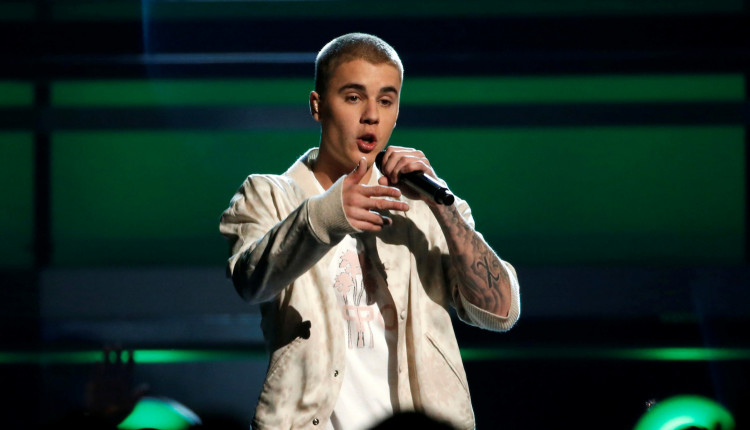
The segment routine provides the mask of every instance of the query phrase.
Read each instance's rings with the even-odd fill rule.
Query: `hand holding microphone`
[[[453,204],[454,197],[449,190],[430,176],[421,171],[414,171],[406,173],[401,173],[398,177],[399,182],[402,182],[415,191],[423,195],[437,203],[448,206]],[[386,150],[382,150],[376,157],[375,163],[379,170],[383,173],[383,160]]]

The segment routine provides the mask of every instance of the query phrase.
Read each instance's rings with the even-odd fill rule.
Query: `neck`
[[[350,172],[336,175],[331,175],[327,172],[315,168],[316,165],[314,165],[312,170],[314,175],[321,186],[324,190],[328,190],[333,184],[335,182],[342,176]],[[365,175],[360,182],[361,184],[365,184],[369,183],[372,173],[371,168]]]
[[[324,190],[328,190],[332,185],[336,181],[330,176],[322,171],[313,169],[314,175]]]
[[[341,177],[350,173],[356,166],[352,165],[349,169],[340,168],[336,168],[334,163],[329,160],[325,151],[319,149],[318,155],[313,164],[312,165],[312,172],[323,189],[327,190]],[[369,183],[372,172],[369,168],[360,182],[360,183],[365,184]]]

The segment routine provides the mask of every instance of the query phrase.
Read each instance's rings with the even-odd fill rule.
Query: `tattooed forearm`
[[[494,275],[488,263],[487,257],[485,256],[482,261],[477,262],[476,265],[480,270],[486,270],[487,274],[487,285],[492,285],[496,283],[500,280],[500,275]]]
[[[499,258],[489,246],[464,220],[458,212],[455,206],[443,207],[434,209],[442,228],[448,243],[451,261],[457,271],[461,281],[459,288],[464,297],[476,306],[500,316],[507,316],[511,305],[510,280],[508,272],[503,266]]]

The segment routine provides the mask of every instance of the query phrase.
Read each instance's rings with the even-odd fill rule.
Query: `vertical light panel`
[[[738,264],[743,260],[745,205],[744,129],[740,127],[602,127],[595,128],[491,130],[400,130],[394,133],[392,144],[417,145],[426,152],[438,174],[447,180],[455,193],[470,203],[479,229],[502,255],[513,261],[528,263],[583,263]]]
[[[0,183],[2,183],[3,195],[0,201],[0,254],[0,268],[30,268],[33,264],[34,183],[33,174],[34,170],[33,137],[32,133],[16,132],[0,132]]]
[[[219,217],[248,173],[281,173],[308,148],[317,145],[317,132],[166,132],[74,132],[58,133],[53,136],[52,206],[54,215],[52,226],[55,245],[53,263],[57,265],[156,264],[191,265],[220,265],[224,263],[228,249],[218,230]]]
[[[19,81],[0,81],[0,107],[31,107],[33,100],[33,86],[31,83]]]

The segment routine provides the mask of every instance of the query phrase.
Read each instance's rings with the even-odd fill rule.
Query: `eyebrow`
[[[366,89],[364,85],[356,83],[350,83],[346,84],[339,88],[338,92],[340,93],[349,90],[355,90],[357,91],[366,92]],[[398,96],[398,91],[395,87],[391,86],[387,86],[380,89],[379,94],[388,93],[393,93]]]

